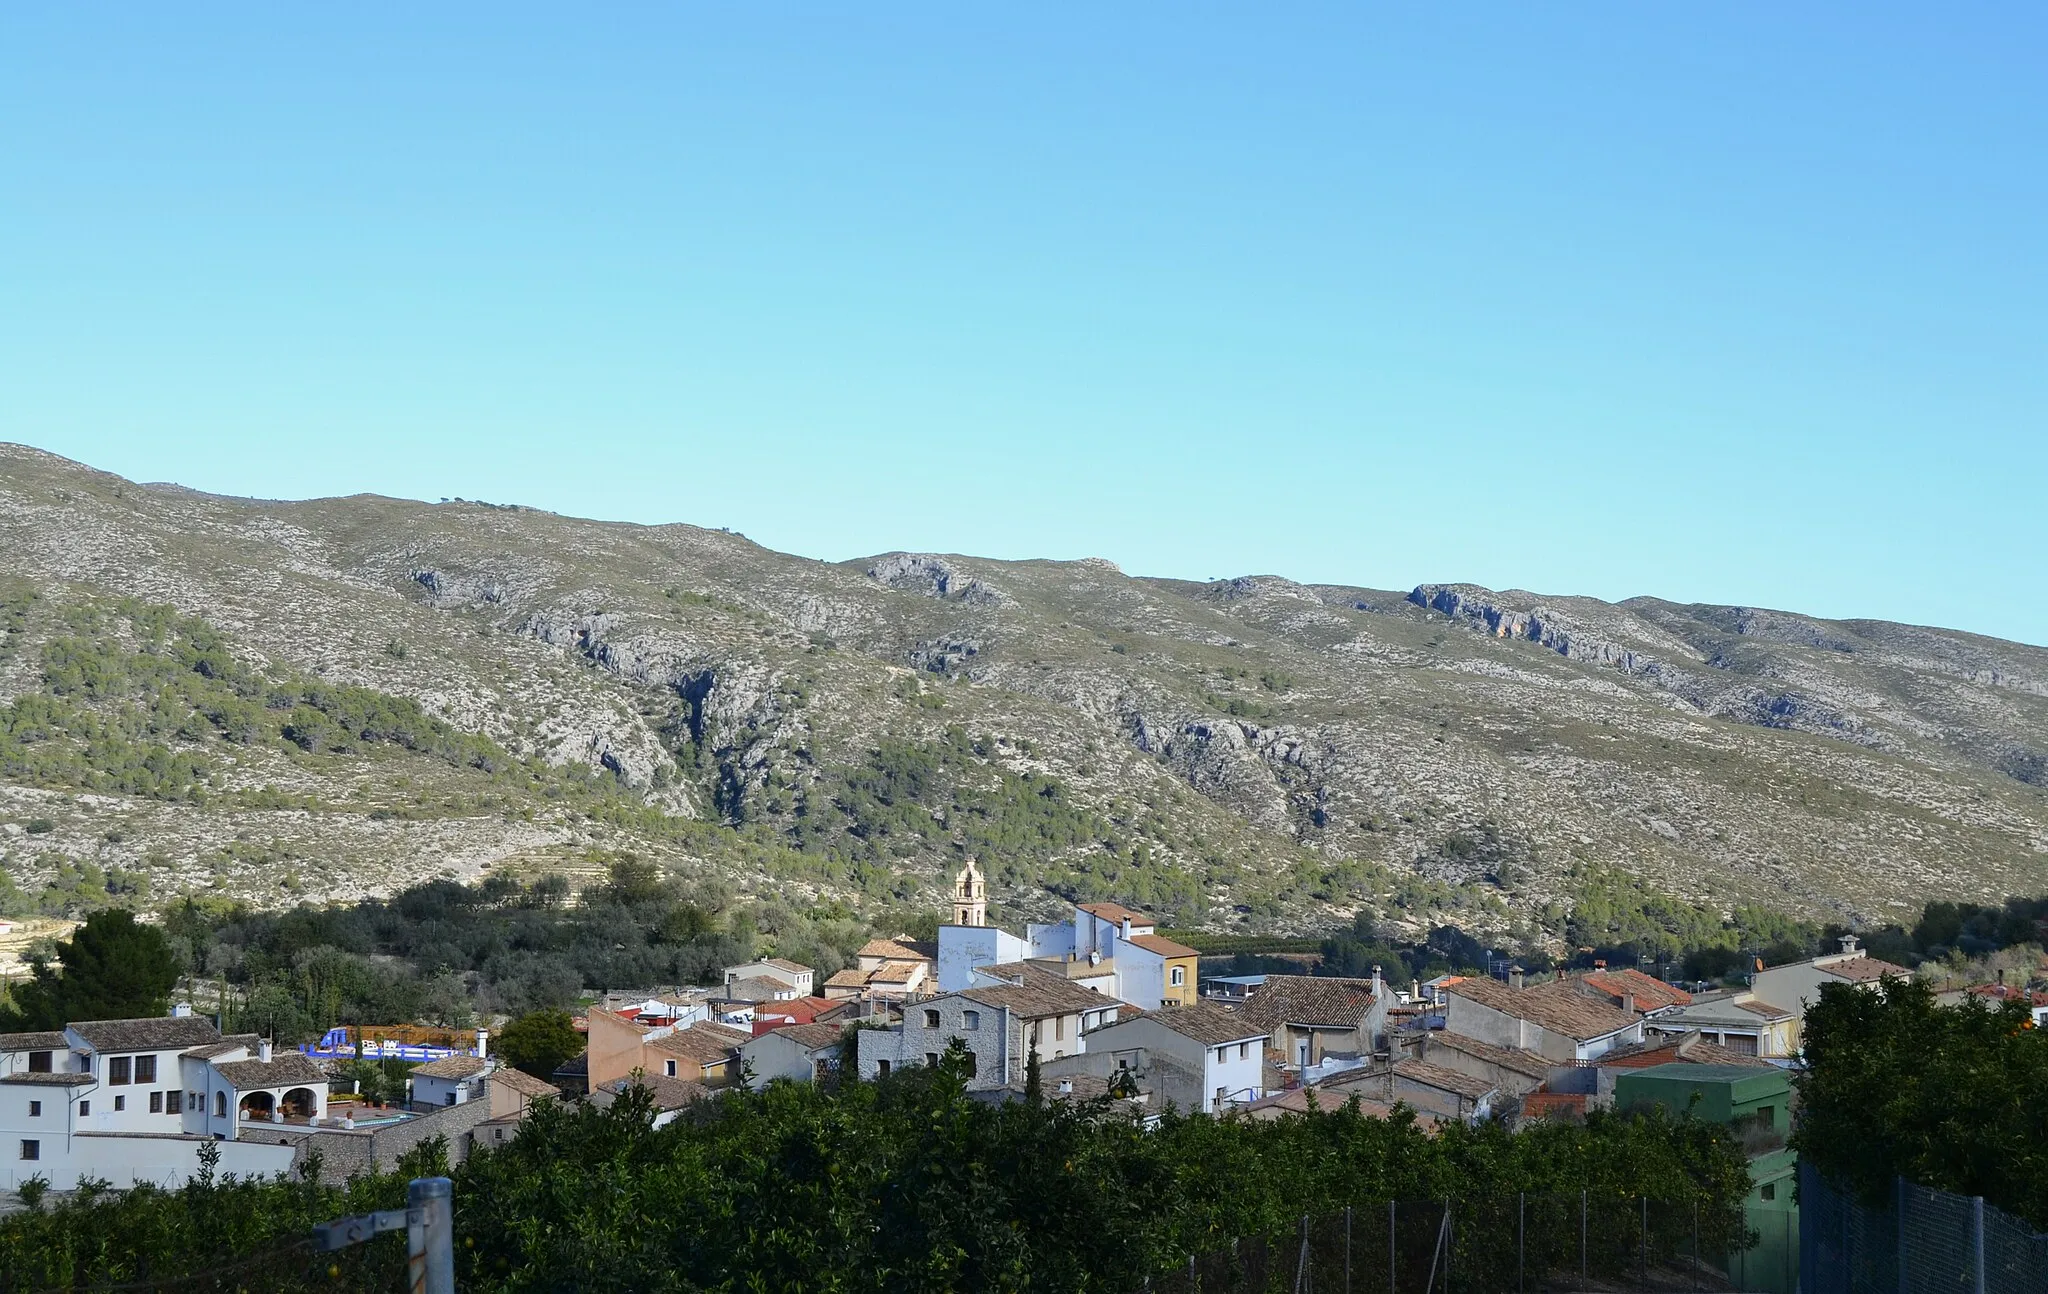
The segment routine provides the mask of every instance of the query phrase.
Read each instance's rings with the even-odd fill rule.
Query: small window
[[[36,1161],[40,1159],[40,1140],[23,1140],[20,1144],[20,1159],[27,1161]]]
[[[150,1112],[154,1114],[164,1113],[164,1093],[160,1091],[152,1091],[149,1095],[149,1104]]]
[[[1247,1059],[1249,1054],[1249,1046],[1248,1042],[1243,1042],[1238,1045],[1238,1057],[1240,1060]]]
[[[1185,968],[1176,966],[1170,970],[1170,983],[1174,986],[1184,986],[1186,981],[1185,976]]]
[[[36,1051],[29,1053],[28,1062],[28,1073],[52,1073],[52,1066],[53,1052],[47,1051]]]
[[[29,1102],[28,1117],[40,1117],[42,1113],[42,1102],[37,1100],[33,1100]]]
[[[180,1090],[170,1090],[165,1094],[166,1106],[166,1113],[173,1115],[181,1115],[183,1111],[185,1093]]]
[[[1762,1185],[1760,1194],[1763,1200],[1770,1201],[1775,1199],[1776,1188],[1775,1183]]]
[[[114,1108],[116,1112],[125,1111],[125,1103],[126,1099],[125,1095],[116,1095],[114,1098]]]
[[[1218,1047],[1216,1050],[1216,1059],[1219,1064],[1225,1062],[1228,1058],[1226,1047]]]
[[[977,1058],[975,1052],[969,1051],[965,1053],[966,1067],[966,1073],[969,1079],[977,1075]]]
[[[980,1015],[978,1011],[969,1010],[963,1013],[963,1027],[970,1030],[978,1030],[980,1026]]]
[[[130,1057],[123,1056],[110,1058],[108,1062],[108,1081],[110,1085],[125,1085],[131,1082],[132,1061]]]
[[[214,1117],[222,1119],[227,1117],[226,1101],[225,1092],[215,1091],[215,1110]]]
[[[928,1029],[936,1029],[940,1027],[940,1012],[935,1009],[926,1009],[924,1013],[924,1027]]]
[[[927,1052],[926,1059],[928,1068],[935,1068],[939,1065],[940,1054],[936,1052]]]
[[[877,1063],[877,1072],[878,1076],[887,1076],[891,1070],[891,1062],[886,1059],[880,1059]]]
[[[665,1068],[665,1076],[674,1078],[677,1074],[677,1062],[671,1059],[664,1062]]]
[[[91,1101],[88,1099],[79,1101],[78,1113],[82,1117],[89,1116],[91,1112]]]
[[[444,1105],[448,1106],[452,1106],[457,1103],[458,1092],[454,1091],[450,1091],[445,1094]]]
[[[134,1080],[137,1085],[155,1083],[157,1076],[157,1056],[150,1054],[138,1056],[134,1059]]]
[[[1064,1038],[1064,1016],[1055,1017],[1054,1026],[1054,1037],[1056,1041]]]

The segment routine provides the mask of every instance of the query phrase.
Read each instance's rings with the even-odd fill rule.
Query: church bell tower
[[[953,907],[953,925],[981,927],[986,925],[986,881],[971,858],[956,877]]]

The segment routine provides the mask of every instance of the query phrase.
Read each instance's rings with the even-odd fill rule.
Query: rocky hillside
[[[1447,584],[1387,592],[1254,577],[1204,584],[1131,577],[1107,561],[1010,562],[903,552],[836,565],[775,553],[724,531],[595,523],[516,506],[361,497],[293,503],[232,499],[125,481],[23,446],[0,452],[0,848],[21,896],[69,887],[223,892],[270,901],[379,892],[440,872],[588,870],[626,850],[795,902],[917,908],[964,853],[984,858],[1013,916],[1049,909],[1059,896],[1118,896],[1215,929],[1309,929],[1366,904],[1412,923],[1446,917],[1477,927],[1557,920],[1590,869],[1612,864],[1666,894],[1719,906],[1758,901],[1814,916],[1886,919],[1932,894],[1983,897],[2048,889],[2048,651],[1950,631],[1641,599],[1615,604]]]

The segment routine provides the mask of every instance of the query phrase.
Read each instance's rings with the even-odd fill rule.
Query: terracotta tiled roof
[[[882,984],[908,984],[928,971],[923,961],[908,961],[892,960],[886,961],[872,972],[868,982]]]
[[[1754,998],[1738,999],[1730,1004],[1736,1008],[1770,1020],[1781,1020],[1793,1018],[1793,1012]]]
[[[252,1034],[224,1036],[219,1042],[186,1049],[181,1055],[202,1059],[214,1059],[239,1049],[255,1054],[260,1042],[260,1035]]]
[[[1448,992],[1514,1018],[1535,1023],[1549,1031],[1579,1042],[1605,1037],[1634,1025],[1638,1018],[1599,1003],[1570,982],[1550,982],[1518,990],[1490,978],[1474,978],[1451,987]]]
[[[1127,941],[1139,947],[1162,956],[1171,958],[1199,956],[1196,950],[1159,935],[1134,935]]]
[[[1536,1091],[1522,1097],[1521,1115],[1524,1119],[1584,1116],[1587,1106],[1587,1093],[1563,1093]]]
[[[1111,902],[1077,904],[1078,909],[1106,921],[1117,924],[1128,918],[1134,926],[1151,926],[1155,924],[1151,918],[1121,905]]]
[[[1875,980],[1888,976],[1912,977],[1907,969],[1864,955],[1816,967],[1824,972],[1852,982],[1863,982]]]
[[[1640,1011],[1654,1010],[1666,1007],[1688,1005],[1692,1000],[1691,994],[1634,968],[1598,971],[1584,976],[1582,982],[1597,989],[1613,998],[1632,997]]]
[[[842,1040],[843,1030],[840,1025],[811,1023],[791,1025],[769,1031],[759,1037],[777,1037],[786,1039],[807,1050],[814,1050],[828,1046],[836,1045]]]
[[[724,996],[727,1001],[753,1002],[773,1001],[778,994],[793,992],[792,986],[782,981],[764,976],[754,976],[737,980],[726,987]]]
[[[222,1037],[210,1020],[196,1016],[184,1016],[77,1022],[71,1022],[68,1027],[88,1042],[95,1052],[102,1053],[190,1048],[220,1041]]]
[[[1706,1042],[1698,1031],[1694,1030],[1678,1036],[1617,1047],[1598,1059],[1601,1066],[1636,1069],[1673,1062],[1705,1064],[1769,1067],[1768,1061],[1738,1052],[1724,1046]]]
[[[810,967],[782,958],[769,958],[763,963],[793,973],[808,974],[813,973]]]
[[[711,1089],[701,1083],[658,1075],[643,1075],[618,1078],[601,1085],[599,1090],[611,1096],[618,1096],[635,1086],[645,1087],[653,1097],[656,1108],[662,1112],[683,1109],[693,1102],[711,1094]]]
[[[1070,983],[1063,978],[1032,968],[1028,968],[1022,985],[1008,984],[964,989],[957,995],[990,1007],[1007,1007],[1021,1019],[1035,1019],[1091,1011],[1118,1004],[1116,999]]]
[[[60,1050],[68,1048],[69,1044],[65,1035],[60,1030],[18,1033],[0,1033],[0,1052],[43,1050]]]
[[[749,1034],[709,1022],[701,1022],[660,1038],[650,1040],[644,1045],[649,1049],[692,1061],[702,1066],[711,1066],[728,1061],[733,1050],[748,1040]]]
[[[864,987],[868,981],[867,974],[856,969],[849,968],[836,972],[825,981],[825,987],[852,988]]]
[[[482,1057],[456,1054],[416,1066],[411,1071],[411,1076],[455,1080],[466,1079],[481,1073],[487,1068],[487,1061]]]
[[[1419,1060],[1402,1060],[1394,1063],[1392,1069],[1395,1076],[1421,1085],[1456,1094],[1475,1101],[1498,1090],[1497,1085],[1482,1079]]]
[[[559,1089],[545,1080],[502,1064],[490,1074],[490,1082],[531,1098],[559,1096]]]
[[[17,1072],[0,1078],[0,1083],[40,1086],[86,1086],[97,1082],[91,1073],[71,1071],[67,1072]]]
[[[1431,1052],[1440,1047],[1451,1049],[1526,1077],[1547,1081],[1554,1064],[1537,1054],[1517,1048],[1502,1047],[1443,1031],[1433,1031],[1427,1035],[1427,1047]]]
[[[1211,1003],[1198,1003],[1190,1006],[1172,1006],[1141,1014],[1141,1018],[1149,1018],[1180,1035],[1208,1046],[1263,1039],[1268,1035],[1266,1029],[1247,1020],[1243,1014]],[[1112,1028],[1124,1022],[1127,1013],[1120,1012],[1116,1023],[1103,1027]]]
[[[1356,1028],[1374,1003],[1371,980],[1269,974],[1264,983],[1239,1012],[1243,1019],[1267,1031],[1282,1025]]]
[[[303,1085],[324,1085],[329,1081],[326,1072],[317,1064],[299,1052],[279,1053],[272,1061],[249,1060],[233,1062],[216,1062],[213,1067],[232,1087],[243,1091],[262,1088]]]
[[[862,946],[856,955],[862,958],[878,958],[888,960],[928,960],[923,954],[904,942],[892,939],[874,939]]]

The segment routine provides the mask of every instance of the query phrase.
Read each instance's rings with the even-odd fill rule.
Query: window
[[[677,1062],[673,1059],[664,1061],[665,1069],[665,1076],[674,1078],[677,1074]]]
[[[110,1085],[125,1085],[131,1083],[131,1057],[111,1057],[108,1062],[108,1081]]]
[[[172,1090],[166,1093],[166,1113],[173,1115],[179,1115],[183,1114],[185,1092],[178,1090]]]
[[[89,1116],[91,1112],[91,1103],[89,1099],[79,1101],[78,1113],[82,1117]]]
[[[1054,1018],[1054,1037],[1056,1041],[1064,1038],[1064,1016]]]
[[[1247,1059],[1249,1054],[1249,1042],[1241,1042],[1238,1046],[1238,1057],[1240,1060]]]
[[[125,1095],[116,1095],[114,1098],[114,1109],[118,1112],[125,1110],[125,1103],[126,1099]]]
[[[940,1054],[936,1052],[930,1052],[926,1053],[927,1068],[936,1068],[940,1059]]]
[[[52,1061],[53,1053],[49,1051],[35,1051],[28,1054],[28,1073],[52,1073]]]
[[[880,1059],[877,1063],[877,1072],[878,1076],[886,1076],[890,1073],[891,1067],[891,1062],[886,1059]]]
[[[1227,1047],[1218,1047],[1216,1050],[1216,1059],[1219,1064],[1225,1062],[1228,1058],[1227,1051]]]
[[[152,1114],[160,1114],[164,1112],[164,1093],[160,1091],[152,1091],[149,1095],[149,1109]]]
[[[978,1030],[980,1026],[980,1015],[978,1011],[969,1010],[963,1013],[963,1026],[970,1030]]]
[[[40,1142],[36,1140],[23,1140],[20,1144],[20,1159],[27,1161],[35,1161],[40,1159]]]
[[[940,1027],[940,1012],[935,1009],[926,1009],[924,1013],[924,1027],[928,1029],[936,1029]]]
[[[1756,1117],[1763,1126],[1770,1127],[1775,1127],[1774,1106],[1765,1105],[1758,1108]]]
[[[40,1117],[42,1113],[42,1105],[41,1101],[33,1100],[29,1102],[29,1117]]]
[[[1762,1185],[1760,1195],[1763,1200],[1770,1201],[1775,1199],[1775,1183]]]
[[[134,1082],[139,1085],[155,1083],[157,1076],[157,1056],[151,1054],[138,1056],[134,1060]]]
[[[452,1106],[457,1103],[458,1092],[454,1091],[450,1091],[445,1094],[444,1105],[448,1106]]]
[[[215,1091],[215,1110],[214,1117],[223,1119],[227,1117],[225,1092]]]
[[[1174,986],[1184,986],[1186,981],[1185,974],[1185,968],[1176,966],[1170,970],[1170,983]]]
[[[975,1053],[968,1050],[965,1054],[966,1064],[966,1075],[971,1078],[977,1075],[977,1058]]]

